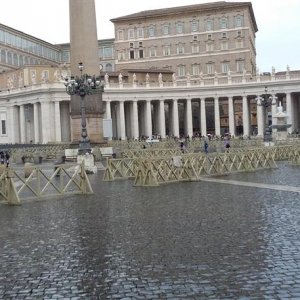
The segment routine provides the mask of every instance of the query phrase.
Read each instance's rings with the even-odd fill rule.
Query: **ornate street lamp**
[[[80,72],[80,76],[73,76],[65,78],[65,85],[67,94],[72,95],[76,95],[80,96],[81,100],[81,106],[80,104],[81,112],[81,139],[79,143],[79,147],[78,152],[79,155],[83,155],[87,153],[91,153],[91,149],[90,140],[89,141],[86,125],[86,113],[85,96],[88,95],[97,93],[97,91],[103,92],[103,85],[101,85],[100,79],[94,76],[90,76],[86,74],[83,74],[84,65],[81,61],[78,66]]]
[[[268,94],[268,89],[266,85],[265,87],[264,94],[261,95],[256,98],[256,99],[260,104],[263,108],[264,124],[265,128],[264,129],[264,134],[263,138],[265,142],[270,142],[272,139],[272,132],[270,124],[269,126],[268,107],[272,105],[272,103],[273,97]]]

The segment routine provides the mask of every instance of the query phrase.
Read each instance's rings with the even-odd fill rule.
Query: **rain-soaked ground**
[[[90,176],[95,195],[75,196],[58,199],[25,202],[19,207],[0,206],[0,299],[213,299],[300,299],[300,193],[207,182],[178,183],[152,188],[133,187],[133,182],[128,180],[105,182],[101,180],[103,172]],[[281,185],[300,186],[300,168],[281,162],[278,169],[225,176],[220,178]]]

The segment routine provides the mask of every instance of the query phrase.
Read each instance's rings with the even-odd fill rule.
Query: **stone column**
[[[106,101],[106,119],[111,119],[112,118],[111,111],[111,102],[110,101]]]
[[[139,131],[138,114],[138,107],[137,102],[135,99],[132,103],[132,134],[134,139],[139,139]]]
[[[164,100],[160,100],[159,103],[159,133],[162,139],[166,138],[166,134],[165,117],[165,111]]]
[[[26,132],[25,115],[25,110],[24,105],[20,105],[20,113],[19,117],[20,129],[20,141],[21,143],[25,143],[26,141]]]
[[[152,123],[151,106],[151,100],[146,100],[146,115],[145,132],[146,136],[149,136],[147,137],[152,138]]]
[[[277,101],[277,97],[274,95],[272,95],[272,104],[271,108],[272,116],[272,125],[277,125],[277,118],[274,118],[274,114],[275,116],[277,112],[277,105],[278,107]],[[273,128],[272,131],[272,136],[276,137],[276,135],[277,129]]]
[[[9,108],[9,121],[10,127],[9,125],[10,130],[9,137],[10,137],[9,142],[12,143],[20,143],[20,130],[19,121],[18,111],[16,106],[13,106]]]
[[[55,119],[55,141],[57,142],[61,142],[61,124],[60,107],[60,103],[59,101],[55,101],[55,107],[54,111]]]
[[[215,97],[214,100],[214,108],[215,124],[215,134],[216,136],[220,136],[221,135],[220,126],[220,114],[219,101],[218,97]]]
[[[201,119],[200,117],[201,121],[201,135],[203,136],[207,136],[207,131],[206,116],[205,99],[206,98],[201,98],[200,103]]]
[[[33,104],[34,108],[34,139],[35,143],[39,143],[40,141],[40,127],[39,118],[38,103],[35,103]]]
[[[124,105],[124,101],[120,101],[119,104],[119,117],[120,125],[119,127],[120,131],[120,135],[119,135],[121,139],[122,140],[126,140],[126,136],[125,119],[125,114]]]
[[[191,138],[192,138],[193,134],[193,121],[192,110],[192,106],[191,99],[189,98],[187,99],[186,100],[186,125],[185,134]]]
[[[294,124],[293,123],[293,114],[292,116],[293,111],[293,107],[292,102],[291,93],[286,93],[286,106],[287,120],[287,124],[292,124],[292,126],[287,129],[288,133],[292,133]]]
[[[47,143],[54,140],[51,140],[53,129],[54,131],[53,120],[51,123],[50,113],[51,115],[50,102],[48,101],[46,102],[41,102],[41,119],[42,139],[41,143]]]
[[[172,129],[173,134],[175,137],[179,137],[179,123],[178,106],[178,101],[177,99],[173,99],[173,108],[172,110],[173,114],[172,118],[173,122],[173,131]]]
[[[264,126],[265,128],[264,122],[265,124],[264,120],[265,116],[264,115],[264,107],[262,106],[260,97],[258,95],[257,106],[257,125],[258,131],[257,136],[261,138],[265,137],[264,136]]]
[[[228,112],[229,126],[229,130],[230,134],[235,135],[235,119],[234,108],[234,104],[233,97],[228,97]]]
[[[244,138],[245,136],[249,137],[250,136],[249,119],[249,109],[247,96],[243,96],[242,101],[243,119],[243,134]]]

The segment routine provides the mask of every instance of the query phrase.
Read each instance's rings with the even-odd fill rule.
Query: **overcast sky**
[[[277,71],[285,69],[288,64],[292,70],[300,69],[300,0],[251,0],[253,7],[256,19],[258,30],[256,37],[257,59],[257,64],[260,71],[270,71],[273,65]],[[69,11],[68,6],[69,0],[2,0],[0,12],[0,23],[11,27],[44,40],[51,43],[64,43],[69,42]],[[114,28],[110,19],[145,10],[197,4],[209,2],[216,2],[216,0],[152,0],[148,1],[138,0],[111,0],[107,1],[95,0],[96,6],[98,39],[110,38],[114,38]],[[230,0],[233,2],[241,2],[238,0]]]

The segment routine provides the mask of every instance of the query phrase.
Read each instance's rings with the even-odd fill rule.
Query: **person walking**
[[[206,140],[204,143],[204,150],[207,155],[208,152],[208,144]]]
[[[1,164],[4,164],[5,156],[3,151],[1,151],[0,154],[0,160]]]
[[[228,140],[225,144],[225,152],[228,153],[229,153],[230,144]]]
[[[10,157],[9,152],[6,152],[5,155],[6,166],[9,167],[9,161]]]

